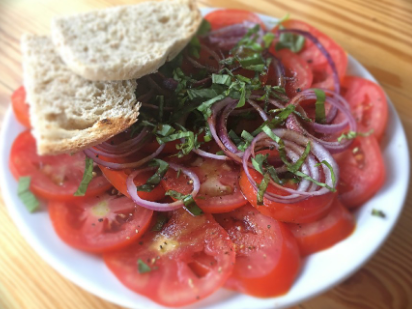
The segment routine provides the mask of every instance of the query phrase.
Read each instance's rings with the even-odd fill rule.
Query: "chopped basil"
[[[160,159],[153,159],[149,165],[150,166],[158,166],[158,168],[152,176],[147,180],[145,184],[136,187],[136,191],[150,192],[158,185],[166,173],[169,167],[168,163]]]
[[[311,146],[310,142],[308,142],[305,149],[303,153],[300,157],[294,164],[290,164],[288,167],[288,170],[293,173],[294,173],[300,169],[310,152],[311,148]]]
[[[170,135],[176,131],[171,125],[167,124],[159,124],[158,126],[158,130],[156,131],[156,135],[157,134],[164,137]]]
[[[280,137],[279,137],[273,133],[272,129],[271,129],[267,124],[262,127],[262,131],[266,133],[269,137],[277,143],[279,144],[280,140],[281,141]]]
[[[251,143],[253,139],[253,136],[248,132],[244,130],[243,130],[241,134],[241,137],[248,142]]]
[[[337,140],[338,142],[342,142],[343,139],[349,139],[347,140],[354,139],[359,136],[364,137],[366,137],[372,134],[373,134],[374,130],[373,129],[365,133],[359,132],[349,131],[348,133],[344,133],[340,136],[339,136]]]
[[[317,181],[309,176],[303,173],[303,172],[298,171],[294,174],[304,179],[312,182],[319,186],[327,188],[328,190],[332,192],[336,192],[336,189],[334,188],[332,188],[325,183],[324,183]]]
[[[156,222],[151,231],[161,231],[164,225],[168,220],[168,218],[166,214],[161,212],[158,212],[156,216]]]
[[[205,19],[203,19],[197,31],[196,35],[201,36],[205,35],[206,34],[211,31],[211,26],[210,22]]]
[[[315,121],[318,123],[324,123],[325,121],[326,116],[325,115],[325,106],[324,104],[326,99],[326,95],[324,91],[320,89],[315,89],[317,88],[313,89],[312,89],[316,95],[315,110],[316,115],[315,116]]]
[[[270,178],[269,174],[265,173],[263,178],[261,182],[258,187],[257,202],[258,205],[263,205],[263,199],[264,193],[265,193],[269,183],[270,179]]]
[[[305,40],[304,36],[291,33],[281,33],[279,37],[279,40],[276,45],[275,48],[277,51],[283,49],[287,48],[288,49],[295,53],[297,53],[301,51],[304,45],[305,41]],[[285,28],[281,25],[280,24],[279,29],[283,29]]]
[[[176,145],[176,148],[180,150],[179,155],[177,156],[181,157],[181,156],[189,154],[191,150],[195,147],[195,136],[193,132],[191,131],[179,131],[175,133],[164,137],[156,137],[156,141],[157,140],[159,144],[163,144],[169,142],[177,140],[184,138],[185,142]]]
[[[230,75],[224,74],[212,74],[212,83],[217,84],[225,85],[229,87],[232,81],[232,77]]]
[[[74,196],[84,196],[87,190],[87,188],[90,182],[93,178],[93,168],[94,168],[93,164],[93,160],[90,158],[86,157],[85,160],[85,167],[82,180],[78,188],[74,194]]]
[[[137,262],[138,266],[138,272],[141,274],[151,272],[152,269],[145,263],[139,258]]]
[[[256,170],[263,175],[265,174],[265,173],[263,165],[265,161],[266,163],[268,156],[268,154],[264,155],[265,154],[258,154],[255,156],[256,157],[251,159],[252,163],[252,164],[255,169]]]
[[[23,203],[29,212],[31,213],[38,209],[39,205],[39,202],[32,192],[30,190],[31,177],[27,176],[25,177],[20,177],[18,183],[17,194],[19,198]]]
[[[198,216],[204,213],[203,212],[196,203],[193,198],[190,194],[185,195],[181,193],[174,190],[169,190],[164,194],[170,196],[175,199],[184,201],[183,202],[185,207],[192,215],[197,216]]]
[[[211,26],[209,22],[207,20],[203,19],[202,23],[200,25],[196,34],[191,40],[188,45],[188,51],[190,55],[196,58],[200,58],[200,51],[201,47],[200,42],[197,36],[205,35],[206,34],[211,30]]]
[[[271,32],[266,33],[263,37],[263,39],[265,48],[269,48],[271,45],[275,37],[275,35]]]
[[[330,171],[331,175],[332,182],[334,187],[335,187],[336,182],[336,178],[333,168],[330,164],[330,163],[325,160],[324,160],[319,163],[315,164],[316,167],[321,165],[322,164],[326,165]]]
[[[386,214],[383,211],[375,209],[372,209],[371,213],[374,217],[375,216],[382,218],[386,218]]]

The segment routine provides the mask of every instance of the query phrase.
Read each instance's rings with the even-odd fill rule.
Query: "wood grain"
[[[349,53],[361,62],[379,81],[396,106],[406,130],[409,143],[412,144],[412,0],[383,0],[379,1],[361,0],[253,0],[199,0],[202,6],[211,6],[247,9],[282,18],[288,12],[294,17],[309,22],[336,40]],[[402,215],[394,231],[379,252],[357,273],[335,288],[313,299],[294,307],[293,309],[407,309],[412,307],[412,201],[409,195]],[[9,217],[4,204],[0,197],[0,309],[11,309],[99,308],[108,309],[121,308],[88,293],[62,277],[43,261],[37,255],[24,240]],[[19,41],[21,34],[25,32],[41,34],[48,34],[50,19],[57,14],[68,14],[98,8],[137,2],[130,0],[75,0],[69,1],[35,0],[0,0],[0,123],[9,104],[9,96],[22,82]]]

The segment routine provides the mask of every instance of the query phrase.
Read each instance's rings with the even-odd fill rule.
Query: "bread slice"
[[[24,84],[27,94],[27,100],[30,106],[30,119],[33,129],[33,134],[36,139],[38,154],[45,155],[69,152],[75,152],[97,144],[124,130],[134,123],[137,119],[140,103],[137,103],[135,94],[136,84],[135,80],[107,82],[97,82],[89,81],[73,73],[63,62],[56,51],[50,38],[44,36],[24,35],[22,41]]]
[[[202,20],[201,15],[193,0],[172,0],[174,1],[145,2],[134,5],[114,7],[72,16],[53,19],[51,28],[53,41],[63,60],[72,71],[89,80],[125,80],[137,78],[154,72],[167,61],[173,59],[185,46],[196,32]]]

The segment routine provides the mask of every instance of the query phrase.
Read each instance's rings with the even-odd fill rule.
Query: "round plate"
[[[357,228],[351,236],[331,248],[312,255],[305,259],[301,273],[288,293],[280,297],[263,299],[251,297],[221,289],[212,296],[186,308],[199,308],[222,309],[226,308],[249,309],[283,308],[292,306],[331,288],[355,272],[374,254],[383,243],[396,223],[405,200],[409,179],[409,156],[407,142],[403,128],[394,107],[388,97],[389,109],[389,117],[386,133],[382,143],[383,155],[387,172],[386,181],[383,187],[377,194],[355,213]],[[17,197],[17,183],[13,178],[8,167],[8,162],[11,146],[17,135],[25,129],[16,121],[10,107],[6,114],[1,134],[0,155],[0,182],[4,199],[13,220],[26,240],[43,259],[65,277],[86,290],[102,298],[125,307],[146,309],[163,308],[150,300],[132,292],[123,286],[105,266],[102,259],[98,256],[79,251],[65,245],[54,232],[47,211],[40,211],[31,215]],[[358,62],[349,55],[348,74],[360,76],[376,82],[372,75]],[[370,215],[372,208],[382,210],[386,215],[385,219]],[[276,19],[266,16],[259,15],[271,28]],[[201,12],[205,14],[213,9],[206,9]]]

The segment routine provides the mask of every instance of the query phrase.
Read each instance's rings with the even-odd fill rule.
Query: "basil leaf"
[[[168,163],[160,159],[153,159],[149,165],[152,166],[158,166],[158,168],[152,176],[147,180],[145,184],[136,187],[136,191],[150,192],[158,185],[166,173],[169,167]]]
[[[306,146],[305,150],[298,160],[295,163],[288,166],[288,170],[293,173],[295,173],[300,169],[310,152],[311,149],[311,145],[309,141]]]
[[[204,113],[206,117],[209,117],[211,115],[211,111],[210,107],[215,103],[219,101],[224,99],[226,96],[223,94],[221,94],[217,96],[204,102],[199,106],[196,108],[200,111]]]
[[[261,182],[258,186],[257,200],[257,204],[259,205],[263,205],[263,197],[269,184],[270,178],[269,174],[267,173],[265,173],[263,178]]]
[[[273,166],[269,166],[268,168],[267,166],[267,171],[272,179],[274,181],[278,184],[283,184],[283,181],[279,178],[275,169]]]
[[[241,137],[248,142],[251,143],[254,137],[248,132],[244,130],[243,130],[241,134]]]
[[[20,177],[18,183],[17,194],[19,198],[23,203],[28,211],[31,213],[38,209],[39,205],[39,201],[38,200],[35,196],[30,190],[31,177],[27,176],[25,177]]]
[[[302,172],[298,171],[294,174],[304,179],[312,182],[319,186],[327,188],[328,190],[332,192],[336,192],[336,189],[331,187],[324,183],[319,182],[307,175]]]
[[[196,34],[197,36],[201,36],[206,34],[211,31],[211,26],[210,22],[205,19],[203,19],[198,29]]]
[[[175,199],[180,200],[182,200],[184,205],[187,210],[195,216],[197,216],[203,214],[203,212],[196,203],[193,198],[191,194],[185,195],[183,194],[174,190],[169,190],[164,194],[170,196]]]
[[[256,157],[251,159],[253,167],[261,174],[264,175],[265,173],[263,165],[267,160],[269,154],[264,155],[262,154],[258,154],[255,156]]]
[[[335,187],[336,183],[336,177],[333,169],[329,162],[328,162],[325,160],[324,160],[319,163],[315,164],[315,167],[317,167],[323,164],[327,166],[330,171],[331,175],[332,183],[333,183],[333,187]]]
[[[151,272],[152,269],[145,263],[139,258],[137,262],[138,266],[138,272],[141,274]]]
[[[156,131],[156,135],[157,134],[164,137],[164,136],[168,136],[175,132],[176,131],[171,125],[167,124],[159,124],[158,126],[158,130]]]
[[[273,133],[272,129],[266,124],[262,127],[262,131],[266,133],[269,137],[277,143],[279,144],[280,140],[281,141],[280,137],[279,137]]]
[[[93,178],[93,160],[90,158],[86,157],[85,160],[85,167],[82,180],[78,188],[74,194],[74,196],[84,196],[87,190],[87,188],[90,182]]]
[[[291,33],[281,33],[279,37],[279,41],[277,43],[275,47],[276,51],[286,48],[290,50],[295,53],[297,53],[301,51],[303,47],[305,42],[305,38],[304,36]],[[284,27],[280,26],[279,29],[284,29]]]
[[[374,130],[373,129],[365,133],[359,132],[349,131],[348,133],[344,133],[340,136],[338,137],[337,141],[340,142],[344,139],[354,139],[359,136],[366,137],[372,134],[373,134]]]
[[[216,84],[220,84],[228,86],[230,86],[230,85],[232,81],[231,76],[226,74],[212,74],[212,83]]]
[[[320,89],[315,89],[312,89],[316,95],[315,112],[316,113],[315,120],[318,123],[324,123],[325,121],[325,108],[324,104],[326,99],[326,95],[324,91]]]
[[[375,216],[382,218],[386,218],[386,214],[383,211],[375,209],[372,209],[371,213],[374,217]]]
[[[151,231],[161,231],[164,225],[168,220],[168,219],[167,215],[161,212],[158,212],[156,218],[156,222]]]
[[[271,45],[275,37],[274,33],[270,32],[266,33],[263,37],[264,45],[265,48],[269,48]]]

